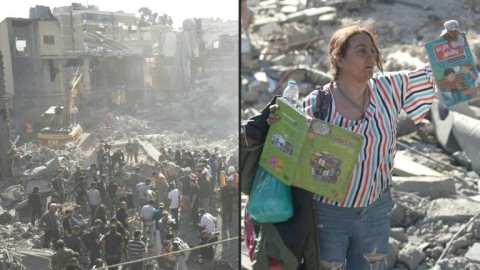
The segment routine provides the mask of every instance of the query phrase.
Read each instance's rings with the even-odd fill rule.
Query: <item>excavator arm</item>
[[[63,120],[64,126],[69,126],[71,123],[70,111],[71,111],[75,98],[78,95],[76,94],[83,95],[84,86],[83,81],[83,74],[80,70],[80,67],[78,67],[76,72],[75,73],[71,83],[71,88],[68,92],[67,94],[63,112]]]

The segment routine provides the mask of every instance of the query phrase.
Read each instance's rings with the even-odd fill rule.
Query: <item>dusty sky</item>
[[[142,7],[147,7],[160,15],[167,14],[172,17],[175,27],[181,26],[184,19],[196,17],[207,18],[220,18],[224,20],[238,20],[239,8],[239,0],[145,0],[78,0],[74,1],[70,0],[18,0],[5,2],[0,11],[0,23],[7,17],[13,17],[28,18],[30,8],[38,5],[49,6],[53,11],[53,7],[68,6],[73,2],[85,5],[97,5],[101,11],[123,11],[129,13],[133,13],[137,14],[138,9]]]

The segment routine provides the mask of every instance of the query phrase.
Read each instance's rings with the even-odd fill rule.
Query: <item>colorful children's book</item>
[[[279,97],[277,100],[278,108],[274,113],[279,116],[279,120],[271,125],[264,145],[259,164],[270,173],[286,184],[296,186],[336,201],[342,201],[345,197],[352,173],[357,161],[360,150],[364,139],[362,135],[317,119],[312,119],[290,104],[283,98]]]
[[[444,38],[440,38],[426,43],[425,45],[432,69],[436,84],[440,93],[442,103],[448,108],[456,104],[464,102],[480,97],[480,86],[478,78],[478,72],[471,51],[464,34],[460,34],[457,41],[450,42]]]

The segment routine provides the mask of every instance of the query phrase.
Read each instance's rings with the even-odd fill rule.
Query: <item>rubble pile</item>
[[[413,1],[392,1],[380,0],[374,1],[358,0],[336,1],[306,1],[310,6],[306,6],[305,1],[265,1],[247,0],[249,25],[243,27],[241,38],[241,99],[242,119],[246,119],[257,110],[261,109],[274,95],[280,95],[290,79],[296,80],[299,85],[301,95],[306,95],[317,85],[322,85],[330,80],[327,50],[329,39],[334,30],[344,22],[363,20],[375,30],[382,56],[384,60],[383,66],[385,71],[415,68],[418,64],[428,62],[423,44],[428,41],[437,38],[443,28],[443,22],[450,19],[457,19],[467,34],[467,38],[474,54],[479,55],[480,49],[476,26],[480,18],[475,10],[480,9],[474,1],[465,0],[457,1],[442,0],[438,1],[428,0],[418,4]]]
[[[39,265],[48,265],[53,251],[42,247],[43,231],[36,226],[30,226],[30,208],[28,204],[27,195],[31,193],[34,186],[39,186],[42,203],[46,202],[53,190],[51,181],[60,168],[66,172],[64,176],[68,181],[65,186],[67,195],[74,187],[73,173],[78,165],[83,169],[88,169],[90,165],[96,163],[96,149],[102,141],[111,145],[113,151],[120,149],[125,153],[125,145],[129,139],[137,140],[141,146],[138,163],[127,163],[124,169],[124,173],[115,178],[117,182],[124,190],[119,193],[120,197],[128,195],[130,184],[130,174],[137,166],[141,168],[143,178],[150,178],[153,171],[158,170],[158,154],[160,148],[195,150],[201,152],[205,149],[211,151],[217,146],[220,155],[227,157],[227,161],[233,162],[237,159],[237,130],[218,130],[212,125],[208,131],[184,130],[174,125],[175,119],[163,120],[154,114],[146,115],[139,113],[134,116],[122,114],[117,112],[106,112],[98,115],[91,128],[86,130],[90,137],[81,144],[72,143],[47,147],[30,142],[17,146],[14,164],[14,177],[12,181],[4,181],[0,183],[0,226],[0,236],[7,241],[0,241],[0,248],[4,253],[3,267],[0,263],[0,269],[33,269]],[[226,250],[219,246],[217,251],[221,262],[226,262],[230,265],[238,264],[238,250],[234,249]],[[232,232],[226,231],[222,234],[225,238],[236,237],[232,227]],[[141,228],[140,218],[136,217],[132,222],[132,226]],[[74,201],[69,201],[63,204],[64,209],[73,208]],[[182,229],[179,233],[188,234],[193,234],[191,230]],[[199,239],[191,237],[190,241],[196,243]]]
[[[329,68],[327,60],[327,48],[329,39],[334,30],[344,22],[362,20],[375,29],[383,60],[383,71],[412,69],[428,61],[423,44],[438,37],[445,21],[452,19],[458,20],[466,33],[469,44],[476,57],[480,56],[480,40],[476,26],[480,19],[477,11],[480,7],[473,1],[464,0],[456,1],[443,0],[411,1],[255,1],[247,1],[249,25],[243,24],[241,50],[241,117],[242,121],[255,114],[275,95],[281,95],[290,78],[298,82],[301,97],[306,95],[317,85],[322,85],[330,81]],[[477,159],[473,152],[479,152],[475,128],[480,117],[478,100],[453,108],[448,113],[435,106],[425,120],[418,127],[402,116],[399,122],[398,151],[395,163],[392,195],[394,203],[389,244],[390,248],[387,260],[388,269],[480,269],[480,219],[479,170],[473,171]],[[242,243],[242,268],[252,269],[244,243]],[[459,119],[468,115],[469,125],[459,125]],[[249,197],[242,196],[242,208]],[[447,114],[448,124],[442,121]]]

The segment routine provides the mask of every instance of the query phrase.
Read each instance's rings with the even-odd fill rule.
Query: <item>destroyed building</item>
[[[27,195],[38,186],[43,203],[47,203],[53,190],[51,180],[61,167],[70,177],[78,166],[84,172],[97,163],[96,151],[100,145],[109,144],[113,150],[124,149],[129,139],[135,139],[141,147],[138,164],[127,163],[123,174],[115,179],[123,186],[122,197],[133,191],[128,187],[129,173],[139,166],[147,179],[159,168],[160,148],[192,151],[215,150],[219,157],[225,157],[231,166],[237,165],[238,103],[238,21],[225,22],[215,19],[187,19],[182,30],[173,30],[170,26],[156,25],[140,28],[135,26],[133,13],[101,11],[96,7],[73,4],[71,6],[55,8],[52,13],[48,7],[38,6],[31,9],[29,18],[7,18],[0,22],[0,51],[2,52],[6,86],[6,97],[10,123],[10,138],[3,138],[13,170],[13,179],[3,178],[0,182],[0,222],[5,240],[0,246],[5,258],[0,268],[36,269],[50,263],[51,250],[41,248],[42,230],[28,223],[30,208],[27,204]],[[79,121],[86,136],[66,143],[42,145],[38,137],[27,137],[23,129],[26,122],[32,121],[36,134],[43,126],[42,115],[51,115],[57,104],[69,109],[71,100],[79,110]],[[232,239],[217,247],[217,264],[224,264],[230,269],[238,264],[238,222],[227,228],[219,227],[221,239]],[[198,237],[190,224],[182,224],[177,232],[192,245],[198,244]],[[65,191],[73,191],[73,179],[69,178]],[[71,199],[64,206],[71,209],[73,203]],[[135,219],[134,226],[141,226],[141,222]],[[219,216],[216,206],[211,213]],[[189,263],[197,265],[196,256]],[[218,205],[216,197],[213,204]]]
[[[143,90],[143,60],[141,56],[125,50],[120,45],[116,46],[107,43],[102,48],[116,53],[94,54],[87,51],[68,53],[63,45],[62,33],[59,21],[48,12],[49,8],[37,6],[33,8],[31,14],[48,14],[37,18],[7,18],[0,23],[2,30],[1,39],[1,49],[4,54],[4,65],[6,80],[6,89],[12,126],[19,134],[25,122],[31,121],[35,127],[40,128],[39,118],[49,107],[65,103],[65,94],[69,88],[69,83],[77,67],[81,69],[84,75],[85,94],[76,101],[76,106],[81,109],[88,120],[93,111],[116,102],[118,95],[123,94],[133,98],[142,96]],[[41,10],[46,12],[32,12],[36,10]],[[97,40],[97,46],[101,43]]]
[[[93,114],[107,106],[114,107],[139,108],[141,104],[151,106],[160,104],[170,98],[176,100],[188,93],[193,98],[214,92],[219,104],[213,108],[219,112],[226,108],[238,107],[234,97],[238,80],[238,50],[236,46],[238,37],[235,21],[225,22],[209,19],[191,19],[184,22],[183,31],[173,30],[168,26],[148,27],[139,30],[135,25],[135,15],[129,13],[100,11],[94,6],[84,6],[74,3],[70,6],[55,8],[53,14],[47,6],[37,6],[30,9],[30,18],[7,18],[0,23],[0,48],[3,52],[7,98],[11,121],[11,127],[17,135],[22,133],[22,129],[27,121],[33,122],[36,129],[42,128],[39,116],[52,106],[65,103],[65,96],[76,68],[79,66],[84,75],[84,93],[74,101],[86,123],[90,121]],[[223,84],[229,84],[233,87],[224,88]],[[194,102],[188,98],[185,102]]]

